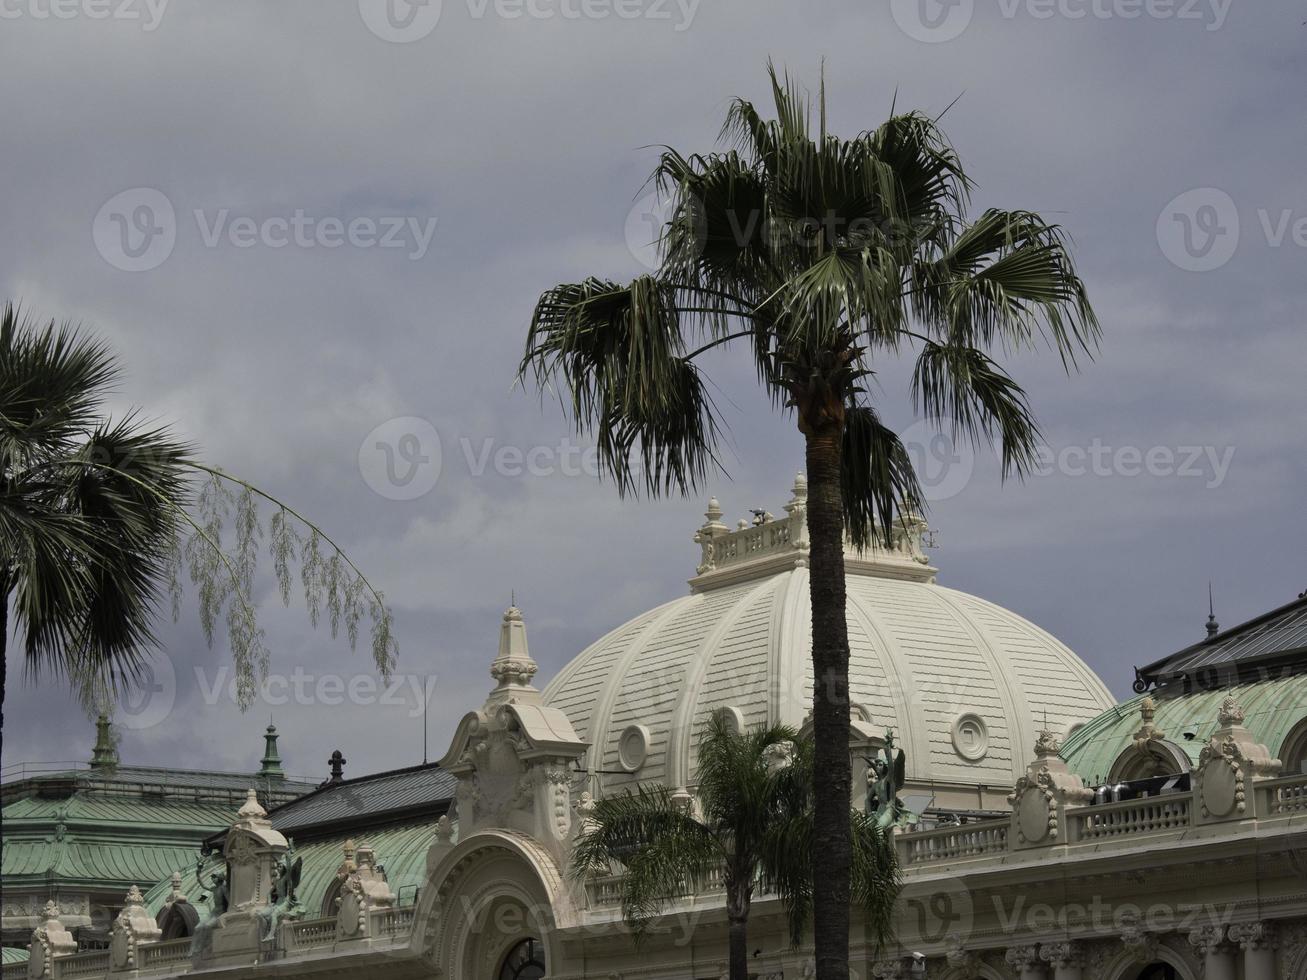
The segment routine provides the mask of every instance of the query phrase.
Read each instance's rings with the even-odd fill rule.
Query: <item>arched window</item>
[[[156,917],[156,922],[162,932],[161,938],[165,941],[191,937],[198,922],[198,911],[186,900],[167,903]]]
[[[1137,976],[1137,980],[1180,980],[1179,975],[1173,967],[1168,964],[1158,962],[1145,967]]]
[[[1307,719],[1304,719],[1291,730],[1285,739],[1280,749],[1278,756],[1283,765],[1281,774],[1286,776],[1290,775],[1307,774]]]
[[[1109,780],[1113,782],[1143,779],[1186,772],[1191,769],[1190,760],[1179,747],[1166,740],[1148,742],[1146,747],[1141,749],[1132,744],[1117,758],[1110,771]]]
[[[545,954],[543,946],[538,940],[530,938],[520,942],[509,951],[505,957],[498,974],[498,980],[539,980],[545,976],[546,970]]]

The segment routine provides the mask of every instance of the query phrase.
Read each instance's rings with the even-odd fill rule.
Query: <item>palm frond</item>
[[[924,506],[924,497],[911,459],[896,433],[882,423],[876,411],[868,406],[855,406],[846,412],[841,464],[842,490],[846,527],[854,546],[862,550],[877,540],[889,548],[892,543],[892,528],[896,513],[920,512]]]
[[[1088,299],[1086,287],[1076,273],[1061,229],[1031,212],[990,210],[964,229],[935,257],[924,257],[915,263],[910,293],[913,310],[941,341],[962,345],[987,347],[1000,343],[1010,349],[1030,346],[1034,339],[1042,336],[1070,368],[1080,353],[1093,353],[1100,337],[1100,327]]]
[[[534,314],[520,375],[532,374],[542,387],[556,380],[578,432],[594,432],[600,466],[623,494],[643,489],[654,495],[697,488],[710,468],[717,465],[718,416],[699,369],[687,357],[675,287],[646,275],[624,287],[597,279],[555,287],[542,297]]]
[[[950,421],[955,435],[963,435],[976,445],[983,441],[1000,445],[1003,475],[1025,475],[1035,463],[1040,443],[1040,432],[1023,390],[985,353],[972,347],[926,342],[915,366],[912,381],[912,398],[922,413]]]

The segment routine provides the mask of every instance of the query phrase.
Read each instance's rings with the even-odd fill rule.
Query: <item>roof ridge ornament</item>
[[[717,497],[710,498],[703,523],[692,538],[701,547],[701,557],[691,583],[692,593],[765,577],[809,565],[810,543],[807,525],[808,484],[804,473],[796,474],[789,501],[783,507],[786,516],[777,518],[764,509],[753,509],[753,520],[742,519],[734,530],[722,521],[723,509]],[[923,548],[930,532],[922,515],[909,511],[898,516],[890,530],[890,546],[876,545],[857,551],[846,538],[845,549],[847,574],[932,583],[938,571],[931,566]]]

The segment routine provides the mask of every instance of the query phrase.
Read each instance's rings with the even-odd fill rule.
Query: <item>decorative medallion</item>
[[[973,762],[984,758],[988,750],[988,736],[986,724],[977,714],[967,713],[958,717],[952,727],[952,741],[955,751],[963,758]]]
[[[630,725],[623,731],[618,743],[618,760],[621,767],[628,772],[635,772],[641,768],[646,760],[649,746],[650,734],[649,729],[642,725]]]

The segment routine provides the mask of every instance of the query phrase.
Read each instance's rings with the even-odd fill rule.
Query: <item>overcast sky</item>
[[[881,363],[876,397],[925,465],[941,582],[1011,607],[1066,641],[1123,697],[1132,669],[1202,637],[1209,579],[1226,626],[1288,601],[1307,586],[1304,269],[1307,264],[1307,5],[1297,0],[860,0],[446,0],[411,8],[402,0],[0,0],[0,289],[44,316],[91,325],[120,351],[127,373],[112,408],[138,407],[192,439],[206,459],[281,495],[333,533],[395,606],[402,689],[369,693],[368,655],[309,627],[301,602],[283,611],[269,581],[260,595],[280,693],[242,717],[228,696],[230,650],[205,647],[193,606],[161,629],[160,695],[123,721],[124,762],[238,770],[255,767],[269,714],[276,717],[288,770],[322,777],[331,749],[343,749],[352,775],[421,761],[421,684],[432,679],[431,757],[442,755],[456,720],[487,692],[500,615],[515,589],[544,679],[609,628],[687,589],[705,500],[625,501],[592,477],[557,407],[511,385],[531,307],[542,288],[590,274],[626,277],[642,272],[651,233],[642,187],[662,143],[690,152],[711,149],[730,97],[766,98],[766,58],[814,82],[825,58],[832,130],[848,135],[881,123],[893,105],[946,114],[946,129],[978,185],[975,204],[1035,209],[1065,225],[1105,330],[1101,356],[1070,379],[1047,354],[1008,362],[1038,409],[1049,445],[1046,473],[1003,486],[991,452],[953,451],[912,415],[902,363]],[[800,436],[756,391],[748,363],[712,362],[730,432],[726,475],[711,481],[732,522],[754,506],[779,511],[803,456]],[[25,685],[11,648],[3,763],[89,758],[92,728],[58,687]],[[342,704],[331,677],[356,686]]]

